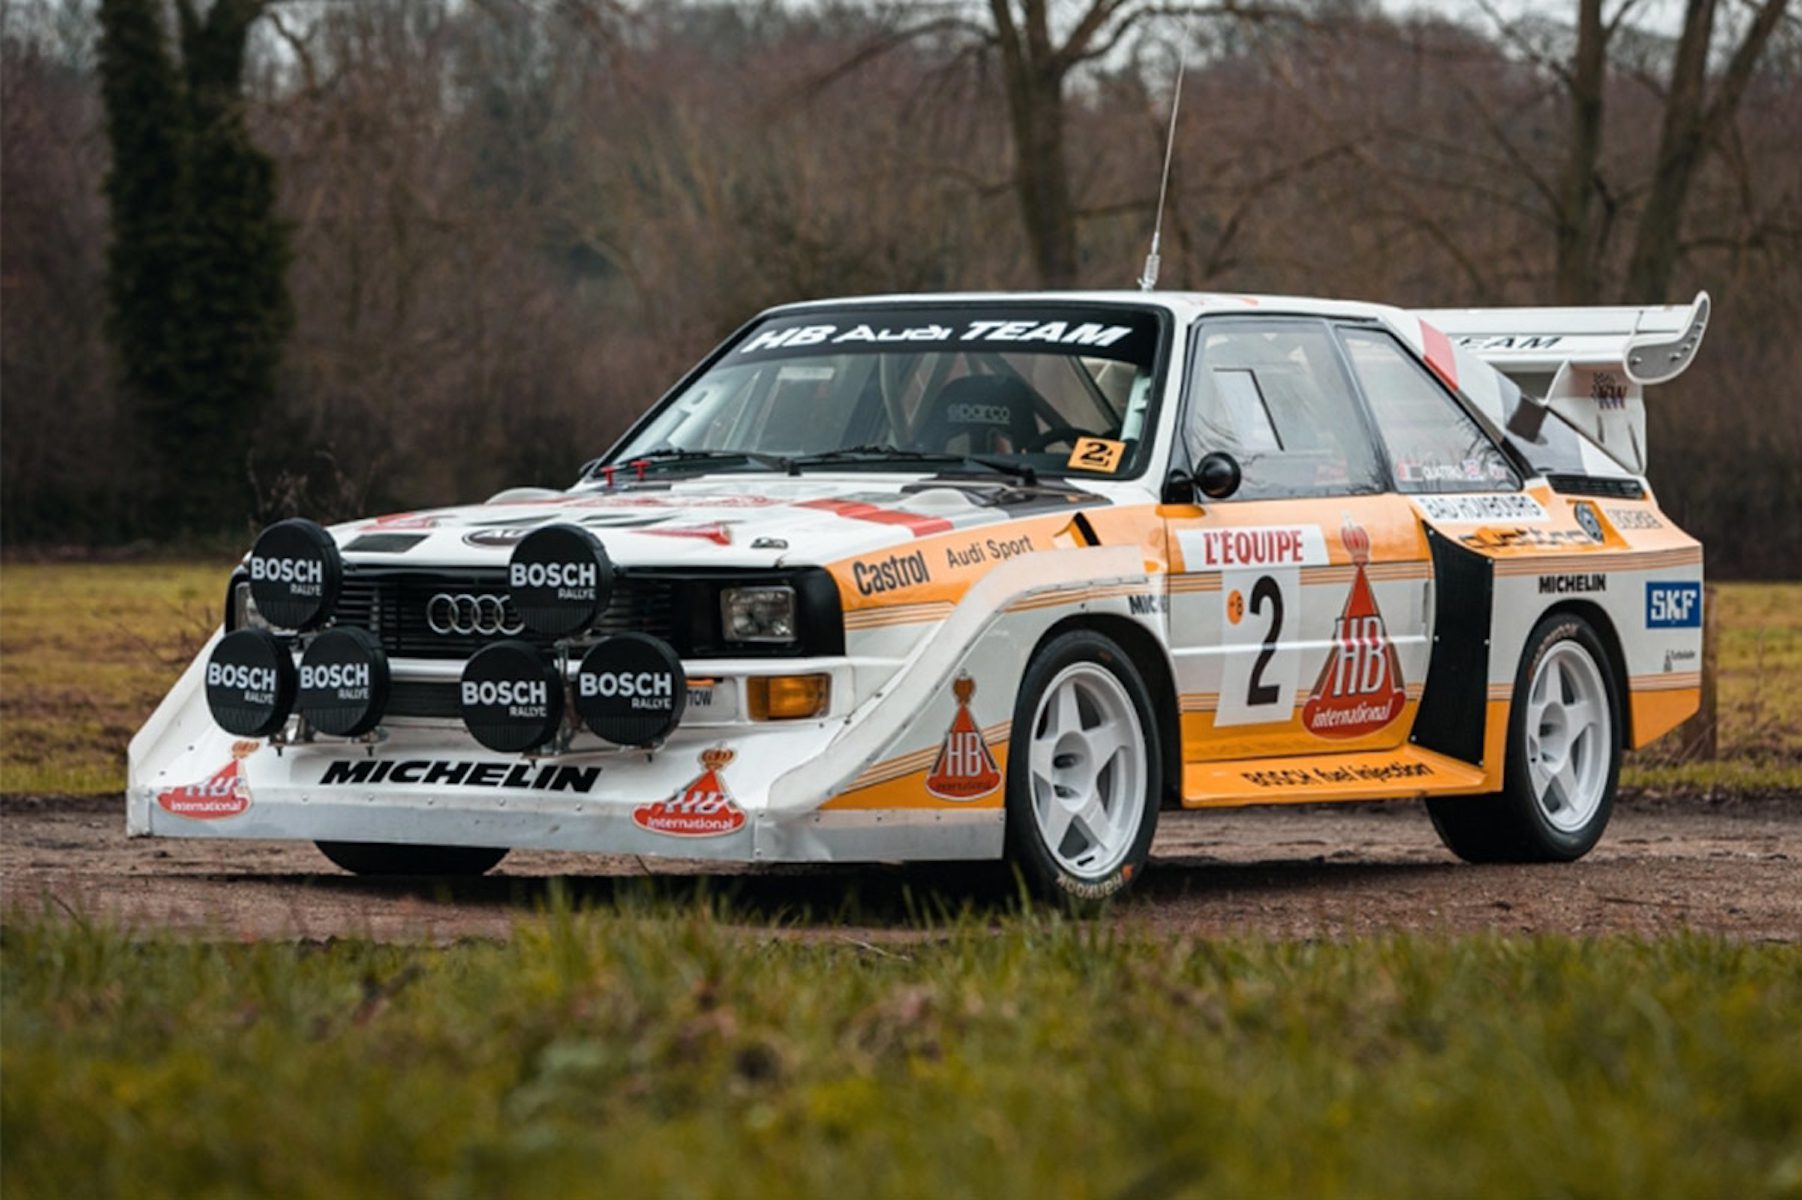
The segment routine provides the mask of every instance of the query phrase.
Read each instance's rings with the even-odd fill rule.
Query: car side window
[[[1380,492],[1386,487],[1369,431],[1327,325],[1312,320],[1232,320],[1206,321],[1199,326],[1190,377],[1190,399],[1182,433],[1193,462],[1213,451],[1231,454],[1241,466],[1242,484],[1234,498],[1255,499]]]
[[[1341,338],[1389,454],[1398,491],[1416,494],[1490,490],[1519,487],[1520,480],[1510,464],[1476,422],[1423,366],[1387,333],[1364,329],[1341,329]]]

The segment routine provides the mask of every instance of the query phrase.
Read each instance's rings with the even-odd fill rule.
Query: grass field
[[[220,620],[230,564],[8,564],[0,565],[0,793],[92,793],[123,790],[127,743]]]
[[[521,925],[509,941],[442,947],[147,940],[71,921],[16,920],[5,928],[0,1185],[9,1200],[65,1195],[950,1197],[1407,1196],[1802,1196],[1802,958],[1793,949],[1680,937],[1661,941],[1405,937],[1337,944],[1173,941],[1129,927],[1075,925],[1045,916],[948,925],[926,941],[883,948],[789,937],[773,927],[731,928],[717,911],[640,909],[605,914],[557,912]]]
[[[0,793],[92,793],[123,789],[126,743],[220,619],[228,564],[8,564],[0,568]],[[1802,584],[1725,584],[1719,588],[1721,760],[1711,762],[1673,762],[1662,744],[1629,761],[1627,785],[1675,790],[1802,789]]]

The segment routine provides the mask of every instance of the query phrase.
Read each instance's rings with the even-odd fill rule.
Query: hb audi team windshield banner
[[[1124,307],[1039,304],[1013,306],[908,307],[830,310],[780,317],[761,323],[722,357],[719,366],[817,354],[971,351],[1056,354],[1123,361],[1149,371],[1159,346],[1160,321],[1154,312]]]

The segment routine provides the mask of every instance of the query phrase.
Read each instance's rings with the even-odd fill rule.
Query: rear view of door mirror
[[[1195,486],[1206,496],[1213,499],[1226,499],[1239,489],[1242,477],[1240,467],[1235,458],[1227,453],[1216,451],[1203,456],[1196,473]]]

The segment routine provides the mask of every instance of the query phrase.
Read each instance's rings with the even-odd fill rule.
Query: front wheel
[[[1144,868],[1154,834],[1162,785],[1158,733],[1148,690],[1130,658],[1112,640],[1089,630],[1061,634],[1043,648],[1028,666],[1016,703],[1007,769],[1006,816],[1008,859],[1036,895],[1088,910],[1123,891]]]
[[[1595,847],[1611,815],[1622,753],[1621,704],[1605,647],[1587,620],[1562,612],[1543,619],[1530,636],[1517,675],[1509,726],[1503,790],[1494,796],[1429,798],[1427,807],[1443,843],[1460,857],[1471,862],[1572,862]]]
[[[366,876],[415,876],[470,877],[482,875],[499,863],[509,851],[501,848],[318,841],[315,846],[335,865],[354,874]]]

